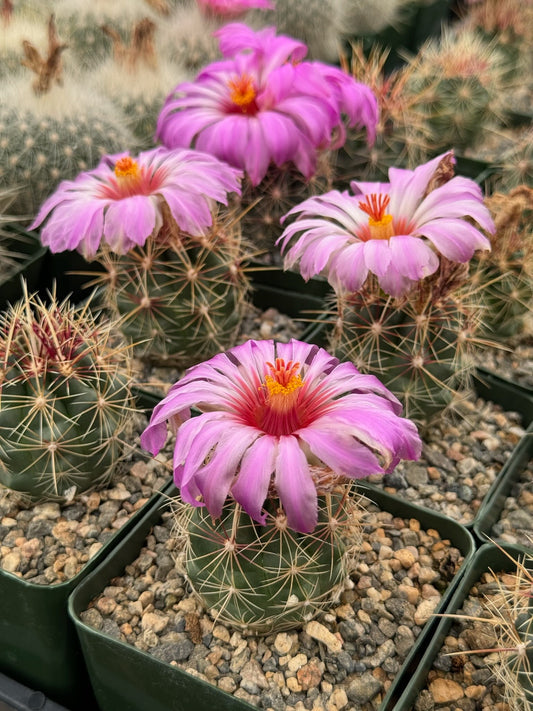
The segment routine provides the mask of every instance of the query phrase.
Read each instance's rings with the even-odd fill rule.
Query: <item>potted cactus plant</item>
[[[132,392],[131,358],[128,346],[116,337],[116,324],[92,316],[88,304],[74,306],[51,295],[46,299],[26,291],[22,299],[7,308],[1,315],[0,340],[1,373],[0,388],[0,506],[2,512],[0,530],[0,589],[3,603],[0,618],[0,671],[60,701],[78,708],[94,708],[74,630],[66,617],[67,596],[79,581],[99,562],[128,528],[136,514],[167,481],[166,469],[156,469],[143,479],[133,476],[133,464],[143,459],[136,453],[134,424],[140,415],[135,414]],[[120,480],[119,469],[128,462],[124,475]]]

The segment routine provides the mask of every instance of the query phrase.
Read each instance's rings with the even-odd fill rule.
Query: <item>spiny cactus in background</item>
[[[342,190],[348,181],[353,179],[372,180],[386,179],[391,166],[412,168],[432,153],[431,133],[425,113],[418,108],[423,96],[415,96],[406,91],[406,86],[416,70],[416,62],[386,73],[385,66],[390,50],[373,47],[366,56],[361,42],[351,44],[350,58],[342,57],[343,68],[357,81],[365,83],[377,98],[379,109],[379,117],[376,129],[376,138],[373,144],[369,145],[362,130],[348,129],[345,144],[335,152],[334,162],[336,182]]]
[[[438,40],[428,40],[413,60],[416,64],[416,70],[411,74],[405,90],[413,97],[419,96],[418,110],[425,113],[428,125],[431,130],[431,142],[435,154],[450,147],[462,150],[478,141],[487,128],[501,120],[507,107],[502,100],[502,92],[508,81],[505,57],[494,42],[487,42],[474,32],[445,30]]]
[[[315,345],[293,340],[283,343],[250,340],[189,369],[155,408],[148,426],[141,436],[141,445],[156,456],[167,440],[167,427],[171,422],[176,439],[174,446],[174,480],[180,491],[178,524],[185,541],[185,569],[192,586],[216,618],[262,633],[297,626],[333,602],[347,579],[354,551],[360,547],[358,501],[348,480],[391,471],[402,458],[419,458],[422,444],[413,423],[401,417],[401,405],[377,379],[360,374],[351,363],[342,363]],[[191,418],[191,406],[201,413]]]
[[[234,344],[244,315],[249,285],[243,266],[244,250],[241,242],[239,221],[237,215],[227,215],[216,220],[207,234],[196,236],[188,235],[171,226],[154,241],[120,256],[104,248],[97,258],[105,272],[98,282],[102,285],[105,305],[114,316],[121,319],[121,330],[135,345],[135,354],[170,363],[176,363],[186,366],[208,357]]]
[[[131,418],[132,400],[130,392],[130,360],[127,348],[113,336],[113,323],[100,321],[90,314],[89,304],[79,307],[72,306],[68,301],[58,302],[53,294],[46,302],[38,296],[25,293],[24,297],[0,315],[0,481],[4,486],[37,498],[52,497],[68,497],[99,484],[109,477],[122,452],[121,436]]]
[[[46,21],[50,14],[51,1],[35,3],[12,2],[12,0],[0,0],[0,77],[21,73],[23,69],[21,62],[21,49],[23,40],[28,41],[35,46],[41,46],[46,43]]]
[[[533,303],[533,189],[526,186],[520,186],[507,193],[495,192],[485,201],[491,212],[496,226],[496,231],[491,241],[492,251],[478,254],[473,261],[472,286],[479,290],[484,306],[482,320],[483,328],[489,336],[505,340],[515,336],[520,336],[524,329],[524,318],[531,310]]]
[[[175,507],[177,537],[185,543],[178,561],[193,589],[214,618],[238,628],[263,634],[296,627],[333,605],[345,588],[347,580],[355,565],[361,541],[360,522],[362,510],[357,500],[350,494],[348,486],[330,484],[331,491],[325,490],[319,497],[317,526],[311,535],[296,532],[288,527],[287,518],[280,505],[270,498],[266,505],[267,517],[264,525],[257,524],[237,503],[228,503],[216,520],[204,508],[195,508],[181,502]],[[315,475],[326,479],[317,466]]]
[[[160,33],[162,50],[169,60],[184,68],[189,73],[191,78],[206,65],[221,58],[217,41],[212,32],[219,28],[219,24],[205,17],[195,2],[177,8],[165,22],[161,24]]]
[[[126,116],[128,126],[139,141],[139,145],[146,147],[152,146],[158,115],[165,98],[176,83],[185,79],[185,71],[179,66],[163,57],[156,40],[156,24],[147,17],[134,24],[127,44],[123,41],[120,35],[113,27],[104,25],[102,29],[113,41],[113,58],[105,60],[91,74],[91,78],[97,90],[118,105],[120,112]]]
[[[168,2],[151,2],[145,0],[83,0],[62,0],[54,7],[59,31],[67,43],[77,65],[83,69],[93,70],[100,62],[112,55],[112,42],[109,36],[102,32],[102,25],[114,27],[123,42],[127,42],[133,25],[145,18],[157,22],[162,19],[166,20],[169,9]]]
[[[502,154],[499,161],[499,181],[497,185],[499,190],[510,190],[524,184],[529,187],[533,187],[533,128],[530,128],[521,135],[516,142],[505,150]]]
[[[422,281],[417,288],[406,297],[396,299],[384,293],[372,281],[361,291],[339,297],[330,312],[333,328],[330,339],[330,348],[340,358],[353,361],[360,372],[375,373],[404,404],[406,415],[418,422],[428,421],[446,411],[470,385],[481,309],[474,292],[469,296],[465,288],[469,269],[442,259],[438,272]]]
[[[240,192],[240,172],[207,154],[189,150],[169,151],[160,147],[139,154],[135,159],[125,154],[104,157],[98,167],[80,175],[74,181],[63,181],[57,190],[43,205],[32,228],[49,219],[41,231],[41,241],[55,252],[78,249],[88,260],[96,259],[105,269],[98,281],[103,287],[104,302],[114,314],[122,316],[121,327],[135,343],[137,353],[165,359],[171,358],[187,365],[214,353],[231,344],[236,335],[244,309],[248,283],[241,264],[245,253],[241,244],[238,215],[222,211],[217,203],[227,205],[229,193]]]
[[[27,76],[5,77],[0,84],[0,188],[19,188],[11,209],[13,213],[31,218],[44,198],[49,195],[60,180],[73,177],[81,170],[95,166],[104,152],[111,152],[134,146],[135,140],[125,125],[125,119],[113,104],[102,96],[88,89],[86,80],[69,74],[63,75],[62,58],[66,45],[59,40],[53,18],[48,22],[48,49],[44,56],[30,43],[24,42],[24,64],[34,73],[33,85]]]
[[[493,233],[494,226],[488,210],[483,204],[481,190],[473,181],[454,175],[454,158],[451,151],[413,169],[389,170],[389,183],[351,182],[352,193],[335,191],[308,199],[284,217],[285,230],[279,240],[286,270],[297,264],[304,279],[323,273],[335,290],[334,304],[326,309],[333,325],[330,347],[338,357],[351,360],[362,370],[377,375],[404,404],[409,417],[423,421],[443,412],[458,390],[466,387],[468,374],[473,366],[471,351],[479,317],[475,293],[467,290],[468,263],[477,249],[490,249],[490,242],[480,229]]]

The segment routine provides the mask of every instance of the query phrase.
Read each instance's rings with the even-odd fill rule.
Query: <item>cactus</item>
[[[0,317],[0,481],[2,485],[36,498],[63,498],[99,485],[109,477],[121,454],[121,436],[131,418],[132,399],[130,392],[130,360],[125,346],[112,340],[113,324],[96,320],[89,311],[89,304],[76,308],[67,301],[60,302],[51,294],[49,304],[35,294],[30,296],[26,292],[21,300],[7,309]]]
[[[98,91],[117,104],[121,112],[127,119],[128,126],[138,140],[140,145],[147,147],[153,145],[153,137],[156,129],[157,117],[166,96],[176,83],[186,78],[184,70],[179,66],[163,57],[155,40],[156,24],[148,18],[144,18],[133,26],[128,44],[123,41],[120,34],[112,27],[104,25],[102,29],[113,41],[113,58],[105,61],[95,69],[91,76]]]
[[[462,150],[474,144],[484,133],[484,129],[501,120],[506,108],[501,101],[507,70],[505,59],[495,42],[487,42],[474,32],[459,32],[445,31],[439,40],[430,40],[421,48],[416,58],[416,71],[411,74],[405,90],[413,97],[419,96],[418,109],[426,113],[426,119],[431,131],[431,142],[435,153],[450,147]]]
[[[406,88],[416,70],[416,60],[406,66],[386,72],[385,67],[390,50],[373,47],[366,56],[361,41],[351,44],[350,59],[342,58],[344,69],[357,81],[366,83],[377,98],[379,109],[379,118],[376,130],[376,140],[370,147],[361,130],[348,129],[345,144],[336,152],[334,161],[336,181],[342,189],[348,180],[358,179],[367,180],[386,180],[389,168],[393,166],[412,168],[431,154],[431,132],[424,112],[419,109],[423,96],[409,94]]]
[[[419,284],[416,290],[404,298],[396,299],[383,293],[372,280],[359,292],[342,296],[337,299],[336,311],[331,310],[334,327],[331,334],[330,348],[340,358],[353,361],[360,371],[375,374],[404,404],[406,415],[417,422],[426,422],[447,410],[469,385],[474,363],[475,338],[479,327],[480,308],[473,296],[468,298],[458,288],[465,283],[467,272],[463,265],[458,265],[442,260],[439,271]]]
[[[361,510],[356,499],[346,486],[337,486],[319,497],[318,523],[312,535],[299,533],[288,528],[285,514],[274,498],[267,502],[268,517],[264,527],[253,521],[236,502],[227,503],[220,518],[214,519],[203,509],[180,504],[176,510],[178,536],[185,544],[179,561],[193,589],[214,618],[239,628],[263,634],[296,627],[332,605],[338,599],[355,564],[361,540],[359,523]]]
[[[163,52],[171,61],[184,68],[192,77],[203,67],[216,60],[221,58],[217,41],[212,34],[220,25],[208,18],[201,12],[199,7],[194,3],[177,8],[173,14],[161,25],[161,43]]]
[[[0,0],[0,77],[7,75],[14,75],[23,71],[21,60],[21,49],[23,40],[29,41],[36,46],[40,46],[46,42],[46,33],[45,22],[51,11],[46,6],[51,4],[49,0],[38,3],[14,3],[9,0]]]
[[[122,150],[135,144],[134,138],[125,126],[125,120],[115,106],[104,97],[87,90],[84,80],[69,74],[63,78],[62,55],[66,45],[59,40],[52,17],[48,26],[48,52],[45,57],[30,43],[24,44],[25,64],[36,74],[32,87],[26,76],[4,78],[0,84],[1,103],[0,108],[0,188],[20,188],[11,209],[14,214],[32,216],[45,197],[50,194],[61,179],[73,177],[81,170],[95,165],[103,153]]]
[[[121,330],[134,342],[136,355],[188,366],[234,344],[245,309],[248,283],[241,264],[244,252],[241,242],[238,221],[234,215],[217,220],[207,235],[194,237],[171,227],[165,238],[160,234],[156,242],[149,241],[144,248],[139,247],[122,256],[105,249],[97,257],[105,272],[99,280],[103,287],[103,297],[106,305],[115,318],[121,318]]]
[[[522,133],[512,145],[505,150],[500,157],[501,177],[497,187],[501,190],[510,190],[524,184],[529,187],[533,187],[533,128],[529,128]]]
[[[507,340],[511,337],[520,335],[524,329],[524,319],[530,311],[533,303],[533,231],[531,225],[531,219],[533,208],[533,189],[526,186],[521,186],[507,193],[495,193],[485,200],[496,224],[496,232],[492,240],[492,251],[478,255],[473,264],[474,268],[471,281],[480,291],[484,305],[482,321],[483,327],[487,334],[500,340]]]

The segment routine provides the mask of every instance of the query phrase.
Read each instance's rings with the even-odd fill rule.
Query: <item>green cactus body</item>
[[[524,646],[518,650],[514,662],[517,668],[517,679],[524,693],[525,699],[529,704],[533,704],[533,605],[530,604],[528,610],[517,615],[515,623],[516,630],[520,639]],[[507,660],[507,663],[513,664],[513,660]]]
[[[137,248],[122,256],[106,252],[98,259],[107,272],[101,279],[104,285],[104,300],[114,316],[121,319],[121,329],[132,341],[139,356],[146,356],[152,359],[191,365],[234,345],[244,311],[248,282],[241,267],[242,251],[239,234],[229,219],[225,224],[218,223],[206,237],[192,237],[179,232],[166,239],[149,240],[145,248]]]
[[[121,455],[122,447],[120,438],[131,416],[132,400],[130,390],[131,378],[126,348],[111,343],[109,325],[97,324],[86,307],[73,307],[67,302],[58,303],[53,297],[49,305],[36,296],[27,296],[2,315],[0,323],[1,378],[0,383],[0,481],[2,485],[37,498],[61,498],[93,487],[106,480]]]
[[[331,337],[331,348],[339,358],[352,361],[361,371],[376,375],[404,404],[406,416],[422,423],[441,413],[452,404],[458,391],[467,387],[473,364],[472,357],[473,313],[466,305],[449,297],[435,302],[408,298],[400,304],[382,293],[371,294],[363,292],[346,296],[339,300],[337,318]]]
[[[411,75],[405,89],[412,98],[420,97],[418,109],[426,115],[427,124],[430,129],[434,153],[454,147],[462,150],[473,145],[483,134],[483,130],[498,121],[506,108],[502,98],[506,71],[504,59],[495,43],[487,43],[476,33],[465,32],[459,33],[445,32],[439,40],[431,40],[422,47],[418,56],[413,59],[417,69]]]
[[[95,167],[103,154],[110,154],[134,148],[136,141],[126,127],[125,119],[115,105],[103,96],[88,89],[86,79],[69,74],[63,76],[61,54],[65,46],[58,39],[52,19],[49,24],[49,41],[47,57],[41,55],[38,48],[27,46],[25,52],[27,65],[34,73],[33,87],[29,76],[7,77],[0,84],[0,188],[19,188],[10,210],[15,214],[32,217],[44,200],[61,180],[75,178],[81,170]]]
[[[251,185],[250,181],[246,178],[243,184],[241,203],[243,214],[241,222],[243,233],[254,247],[279,255],[275,243],[283,231],[279,221],[288,211],[309,197],[327,192],[332,186],[332,172],[329,153],[324,153],[319,158],[316,172],[309,178],[305,178],[294,166],[286,164],[280,168],[272,165],[263,180],[256,186]]]
[[[354,565],[355,551],[360,545],[360,533],[357,503],[348,490],[340,487],[319,497],[319,514],[317,527],[311,534],[301,534],[287,528],[285,515],[274,498],[267,501],[268,517],[264,526],[252,521],[239,505],[233,502],[226,505],[219,519],[214,520],[204,509],[181,505],[177,517],[180,533],[185,534],[184,563],[186,575],[195,592],[215,618],[242,629],[262,633],[297,627],[331,605],[339,596]]]
[[[195,3],[176,8],[168,20],[161,24],[160,32],[162,53],[171,61],[184,68],[191,78],[205,66],[213,61],[221,59],[218,42],[212,33],[222,26],[217,20],[205,16]]]

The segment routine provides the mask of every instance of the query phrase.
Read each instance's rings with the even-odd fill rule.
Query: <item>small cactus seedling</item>
[[[496,232],[491,241],[492,251],[480,254],[473,262],[472,284],[479,289],[484,304],[483,327],[488,335],[504,341],[521,334],[524,328],[524,319],[530,311],[533,301],[533,232],[531,221],[533,210],[533,189],[526,186],[520,186],[507,193],[493,193],[486,201],[496,225]]]
[[[67,45],[59,40],[53,18],[48,23],[48,52],[43,54],[29,42],[24,43],[24,64],[33,72],[34,78],[32,87],[27,76],[5,77],[0,83],[0,188],[20,188],[11,209],[13,213],[31,218],[44,198],[49,195],[60,180],[74,177],[81,170],[92,167],[97,163],[103,153],[135,146],[135,140],[125,125],[125,119],[115,105],[104,97],[87,88],[87,84],[82,78],[63,72],[62,56]]]
[[[112,323],[95,320],[89,310],[89,304],[76,308],[67,301],[60,302],[52,295],[47,303],[38,296],[26,294],[23,299],[10,307],[0,316],[0,482],[4,486],[36,498],[63,498],[96,486],[108,479],[122,452],[121,436],[131,418],[132,400],[130,389],[130,360],[126,346],[114,341]]]
[[[184,567],[191,584],[213,616],[238,627],[264,633],[299,626],[332,603],[343,588],[360,543],[358,501],[348,480],[392,470],[401,458],[418,459],[422,443],[412,422],[400,417],[399,402],[374,378],[360,374],[351,363],[341,363],[317,346],[293,340],[285,344],[272,341],[249,341],[188,370],[154,410],[148,427],[141,436],[141,444],[155,456],[167,440],[167,423],[177,432],[174,453],[174,479],[181,493],[177,522],[184,541]],[[201,411],[196,417],[189,417],[192,405]]]
[[[426,119],[431,131],[431,141],[435,153],[450,147],[462,150],[476,142],[488,127],[500,121],[507,107],[502,102],[502,92],[507,81],[505,59],[495,42],[487,42],[474,32],[458,32],[445,31],[439,39],[427,41],[413,60],[416,64],[416,70],[411,74],[406,89],[412,97],[421,96],[417,108],[426,114]]]
[[[349,491],[349,487],[338,485],[319,497],[317,525],[312,535],[299,533],[289,528],[282,508],[273,498],[266,504],[267,518],[264,526],[257,523],[237,504],[228,502],[219,518],[213,519],[205,509],[192,507],[181,502],[176,508],[177,537],[185,544],[178,560],[195,593],[215,618],[237,628],[262,634],[296,627],[333,605],[345,588],[349,576],[355,566],[361,541],[360,521],[362,512],[357,500]]]

